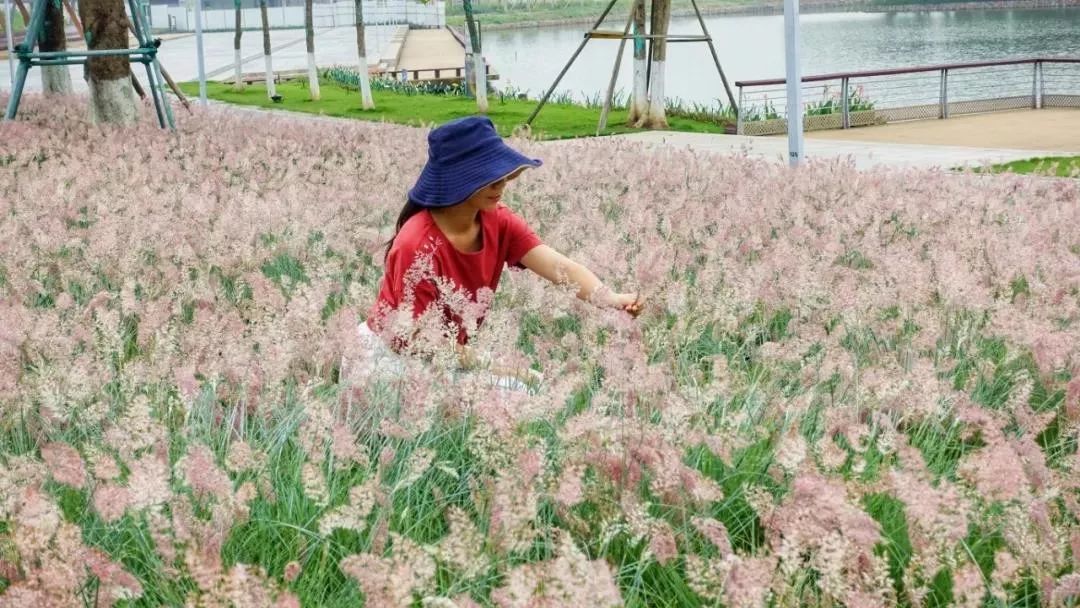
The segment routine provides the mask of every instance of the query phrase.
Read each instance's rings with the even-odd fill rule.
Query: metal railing
[[[801,110],[805,130],[840,129],[899,121],[925,119],[944,119],[952,116],[1023,108],[1080,107],[1080,58],[1062,58],[1058,57],[960,63],[806,76],[802,78],[803,106]],[[785,79],[736,81],[739,91],[737,133],[749,135],[786,134],[789,113],[786,104]]]

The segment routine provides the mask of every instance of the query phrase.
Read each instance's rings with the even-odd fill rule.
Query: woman
[[[591,270],[543,244],[526,223],[500,201],[506,185],[528,167],[540,167],[541,160],[530,159],[505,144],[487,117],[475,116],[448,122],[429,133],[429,158],[397,220],[395,235],[387,245],[384,274],[378,297],[360,331],[369,346],[377,350],[411,351],[428,328],[457,343],[461,363],[469,368],[477,364],[467,348],[469,337],[481,324],[505,265],[527,268],[554,283],[576,285],[578,297],[601,307],[618,308],[636,317],[644,306],[637,295],[609,291]],[[526,376],[513,370],[493,369],[496,374]]]

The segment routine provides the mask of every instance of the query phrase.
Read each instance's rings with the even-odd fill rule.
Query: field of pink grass
[[[383,249],[405,194],[426,158],[425,131],[390,125],[305,121],[213,111],[182,119],[178,133],[162,133],[150,122],[122,131],[88,125],[84,102],[28,99],[18,122],[0,124],[0,606],[337,606],[457,608],[674,607],[1073,606],[1080,601],[1080,181],[911,171],[857,171],[844,164],[813,164],[797,170],[744,158],[644,148],[611,139],[552,144],[514,142],[546,163],[513,183],[505,199],[548,243],[591,266],[617,290],[641,290],[651,305],[639,320],[590,306],[526,273],[508,271],[474,345],[481,353],[530,365],[546,377],[536,394],[506,393],[465,372],[448,382],[441,362],[411,365],[405,381],[360,366],[344,374],[339,363],[360,358],[356,328],[378,290]]]

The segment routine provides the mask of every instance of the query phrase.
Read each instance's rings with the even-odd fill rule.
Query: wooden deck
[[[403,26],[396,31],[383,51],[379,63],[367,66],[370,77],[419,82],[455,83],[464,80],[465,42],[461,35],[449,28],[429,29],[413,29]],[[275,81],[279,83],[307,77],[307,69],[275,70]],[[265,78],[265,72],[248,72],[241,75],[242,82],[249,84],[263,82]],[[488,80],[498,80],[498,74],[487,64]]]
[[[415,82],[460,82],[464,77],[465,51],[465,42],[462,36],[450,27],[435,29],[402,29],[391,41],[383,55],[383,59],[376,68],[369,72],[375,77],[382,77]],[[498,74],[487,64],[488,80],[498,80]]]

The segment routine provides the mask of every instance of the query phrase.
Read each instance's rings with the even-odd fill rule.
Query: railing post
[[[1040,61],[1038,66],[1039,80],[1039,104],[1040,108],[1044,107],[1045,101],[1045,75],[1044,66],[1042,61]]]
[[[737,122],[737,127],[736,131],[738,135],[743,135],[744,129],[743,125],[745,108],[743,95],[744,91],[742,86],[739,86],[739,96],[738,107],[736,108]]]
[[[841,80],[842,114],[842,129],[850,129],[850,110],[849,97],[850,93],[849,88],[849,77],[844,76]]]
[[[1032,98],[1032,109],[1038,109],[1040,105],[1039,103],[1038,94],[1039,68],[1040,62],[1036,60],[1033,64]]]
[[[942,68],[941,72],[940,93],[940,118],[944,119],[948,118],[948,68]]]

